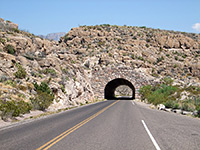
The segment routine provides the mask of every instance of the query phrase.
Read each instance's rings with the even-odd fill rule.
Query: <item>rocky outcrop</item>
[[[18,29],[18,24],[16,24],[8,20],[4,20],[3,18],[0,18],[0,29],[3,31],[13,30]]]
[[[58,109],[83,104],[96,98],[103,98],[105,84],[111,80],[120,77],[125,78],[133,83],[136,89],[136,94],[138,94],[138,90],[142,85],[149,84],[153,84],[160,81],[158,80],[165,76],[169,76],[185,84],[200,84],[199,79],[200,67],[199,63],[200,53],[200,34],[194,34],[139,27],[100,25],[101,26],[83,26],[71,29],[71,31],[61,38],[59,42],[55,41],[51,41],[38,37],[26,32],[15,30],[1,30],[0,35],[0,80],[2,85],[0,91],[0,99],[6,100],[13,99],[17,100],[19,97],[25,101],[30,101],[30,98],[34,96],[36,92],[33,86],[34,82],[40,83],[44,81],[48,83],[55,95],[54,103],[48,109]],[[20,79],[15,76],[17,69],[16,64],[20,64],[25,70],[27,74],[25,78]],[[16,93],[22,96],[15,97]]]

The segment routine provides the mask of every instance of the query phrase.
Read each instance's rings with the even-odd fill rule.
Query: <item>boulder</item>
[[[161,104],[160,104],[158,106],[157,104],[157,109],[160,110],[165,110],[165,105]]]

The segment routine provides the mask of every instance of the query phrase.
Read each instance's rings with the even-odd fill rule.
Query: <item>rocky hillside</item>
[[[200,55],[200,34],[185,33],[155,29],[143,27],[112,26],[108,25],[101,25],[99,26],[83,26],[78,28],[74,28],[61,39],[60,43],[64,43],[69,51],[75,55],[78,56],[79,60],[83,62],[89,58],[87,57],[97,57],[101,59],[102,63],[106,65],[113,64],[123,64],[127,66],[131,66],[134,68],[151,68],[150,74],[155,77],[164,76],[170,76],[176,78],[199,78],[200,65],[199,61]]]
[[[53,103],[49,109],[59,109],[74,106],[94,100],[93,95],[88,79],[87,81],[88,73],[80,65],[75,63],[76,59],[75,55],[69,53],[66,48],[65,44],[60,44],[55,41],[50,41],[19,30],[16,27],[16,30],[10,29],[0,31],[0,96],[0,100],[7,101],[13,100],[18,101],[22,100],[26,102],[31,102],[31,98],[37,97],[37,90],[33,83],[37,83],[39,85],[43,82],[48,83],[49,88],[52,90],[54,95],[55,95]]]
[[[71,31],[61,38],[59,42],[40,38],[29,33],[18,30],[18,26],[11,26],[3,20],[3,27],[0,31],[0,99],[5,102],[10,101],[24,101],[28,103],[36,103],[39,98],[46,92],[46,97],[54,95],[52,103],[48,109],[59,109],[83,104],[93,100],[98,97],[103,97],[103,93],[94,93],[94,91],[99,89],[95,87],[101,87],[96,80],[97,76],[93,73],[107,68],[122,67],[128,67],[135,71],[140,73],[145,78],[157,81],[165,76],[169,76],[175,79],[177,83],[185,84],[200,85],[199,81],[200,65],[199,61],[200,57],[200,34],[185,33],[140,27],[102,25],[96,26],[83,26],[71,29]]]

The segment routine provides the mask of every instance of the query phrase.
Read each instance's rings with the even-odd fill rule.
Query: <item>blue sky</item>
[[[0,0],[1,7],[0,10],[0,18],[11,21],[18,24],[20,29],[24,29],[28,31],[37,35],[42,34],[44,35],[49,33],[62,32],[68,32],[71,28],[76,27],[80,25],[94,25],[105,24],[118,25],[141,26],[147,26],[147,27],[171,30],[187,32],[200,33],[200,0]]]

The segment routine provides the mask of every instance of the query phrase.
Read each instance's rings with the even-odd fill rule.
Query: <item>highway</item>
[[[105,101],[96,103],[69,110],[61,113],[38,119],[25,123],[18,123],[17,125],[6,128],[0,128],[0,150],[48,150],[46,149],[53,150],[161,150],[200,150],[200,119],[180,115],[157,110],[151,109],[139,104],[139,103],[128,100],[122,100],[120,101],[114,100]]]

